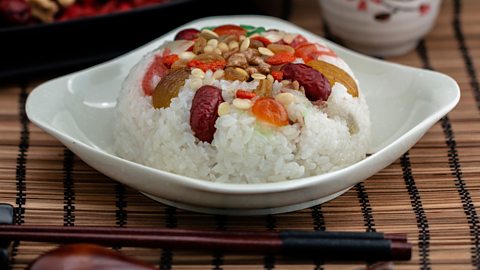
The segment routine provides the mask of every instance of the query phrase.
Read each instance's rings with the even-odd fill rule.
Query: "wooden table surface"
[[[480,269],[480,222],[479,218],[480,190],[480,88],[478,79],[480,75],[480,0],[444,0],[439,17],[434,28],[416,49],[405,55],[384,60],[411,66],[431,69],[448,74],[456,80],[461,88],[461,100],[456,108],[432,127],[417,144],[394,163],[333,201],[296,212],[268,216],[240,217],[205,215],[174,208],[152,201],[139,193],[108,178],[89,167],[56,140],[28,121],[25,112],[25,100],[34,87],[49,78],[0,83],[0,202],[13,204],[17,211],[15,223],[19,225],[36,224],[75,226],[88,225],[119,226],[154,226],[172,228],[186,228],[203,227],[226,230],[241,229],[260,231],[288,229],[373,231],[406,233],[414,246],[412,261],[395,263],[395,269]],[[363,264],[327,264],[291,261],[285,258],[259,255],[242,255],[123,247],[119,251],[165,269],[362,269]],[[295,0],[292,7],[291,22],[325,37],[320,10],[316,1]],[[35,258],[56,245],[47,243],[15,242],[13,248],[11,269],[22,269]]]

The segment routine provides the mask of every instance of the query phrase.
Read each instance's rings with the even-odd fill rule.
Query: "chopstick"
[[[232,252],[258,254],[279,254],[304,258],[334,261],[369,261],[410,260],[412,245],[408,243],[405,234],[386,234],[371,232],[348,232],[298,231],[262,232],[198,230],[153,228],[84,227],[76,226],[70,227],[56,226],[0,225],[0,240],[17,240],[39,242],[72,243],[93,243],[110,246],[120,246],[200,250]]]

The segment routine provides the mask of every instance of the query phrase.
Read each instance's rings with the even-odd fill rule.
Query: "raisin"
[[[283,78],[289,80],[293,81],[297,80],[300,85],[304,87],[306,97],[311,101],[319,101],[317,100],[325,101],[327,100],[331,92],[330,84],[328,80],[322,73],[311,67],[307,65],[303,64],[294,64],[290,63],[285,65],[280,69],[283,73]]]
[[[181,40],[179,39],[188,40],[193,40],[197,38],[200,32],[199,30],[193,28],[190,28],[182,30],[181,31],[177,33],[174,39],[175,40]]]
[[[214,86],[208,85],[204,85],[197,90],[193,99],[190,114],[190,124],[193,134],[201,141],[211,143],[213,140],[214,134],[216,130],[215,123],[218,117],[218,106],[224,101],[222,95],[222,90]]]
[[[170,71],[167,75],[163,77],[157,85],[154,91],[152,99],[153,107],[156,108],[168,108],[170,105],[172,99],[178,96],[180,88],[184,85],[185,81],[190,75],[190,70],[187,68],[178,68]]]

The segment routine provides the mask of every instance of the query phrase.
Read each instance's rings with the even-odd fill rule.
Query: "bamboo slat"
[[[148,226],[188,228],[202,227],[211,229],[264,231],[281,229],[377,231],[406,233],[414,246],[412,261],[395,264],[396,269],[480,269],[480,219],[480,91],[478,82],[480,75],[480,0],[444,0],[436,25],[424,40],[424,46],[402,56],[389,58],[384,60],[417,67],[428,68],[448,74],[459,83],[462,93],[458,106],[434,126],[417,144],[398,160],[366,181],[355,186],[342,196],[325,204],[295,212],[268,216],[245,217],[204,215],[174,208],[152,201],[133,189],[124,186],[95,171],[75,156],[55,139],[27,121],[23,113],[24,97],[43,80],[30,82],[26,81],[21,85],[0,83],[0,202],[12,204],[23,211],[16,220],[20,224],[111,226]],[[174,251],[140,248],[119,248],[126,254],[165,269],[359,269],[365,265],[322,264],[318,262],[296,262],[279,257],[251,256],[231,254]],[[295,0],[290,21],[317,34],[326,36],[317,1]],[[14,246],[12,269],[23,269],[36,257],[55,246],[54,244],[22,242]],[[458,26],[454,19],[459,17]]]

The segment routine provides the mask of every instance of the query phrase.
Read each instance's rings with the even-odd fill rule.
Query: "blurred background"
[[[250,0],[238,1],[233,4],[218,0],[52,0],[0,0],[0,38],[1,42],[0,59],[0,80],[10,80],[47,74],[60,75],[102,62],[123,54],[148,42],[177,27],[195,19],[208,16],[239,14],[260,14],[278,17],[288,20],[295,5],[312,5],[318,9],[318,2],[309,0],[278,0],[274,1],[260,0]]]

